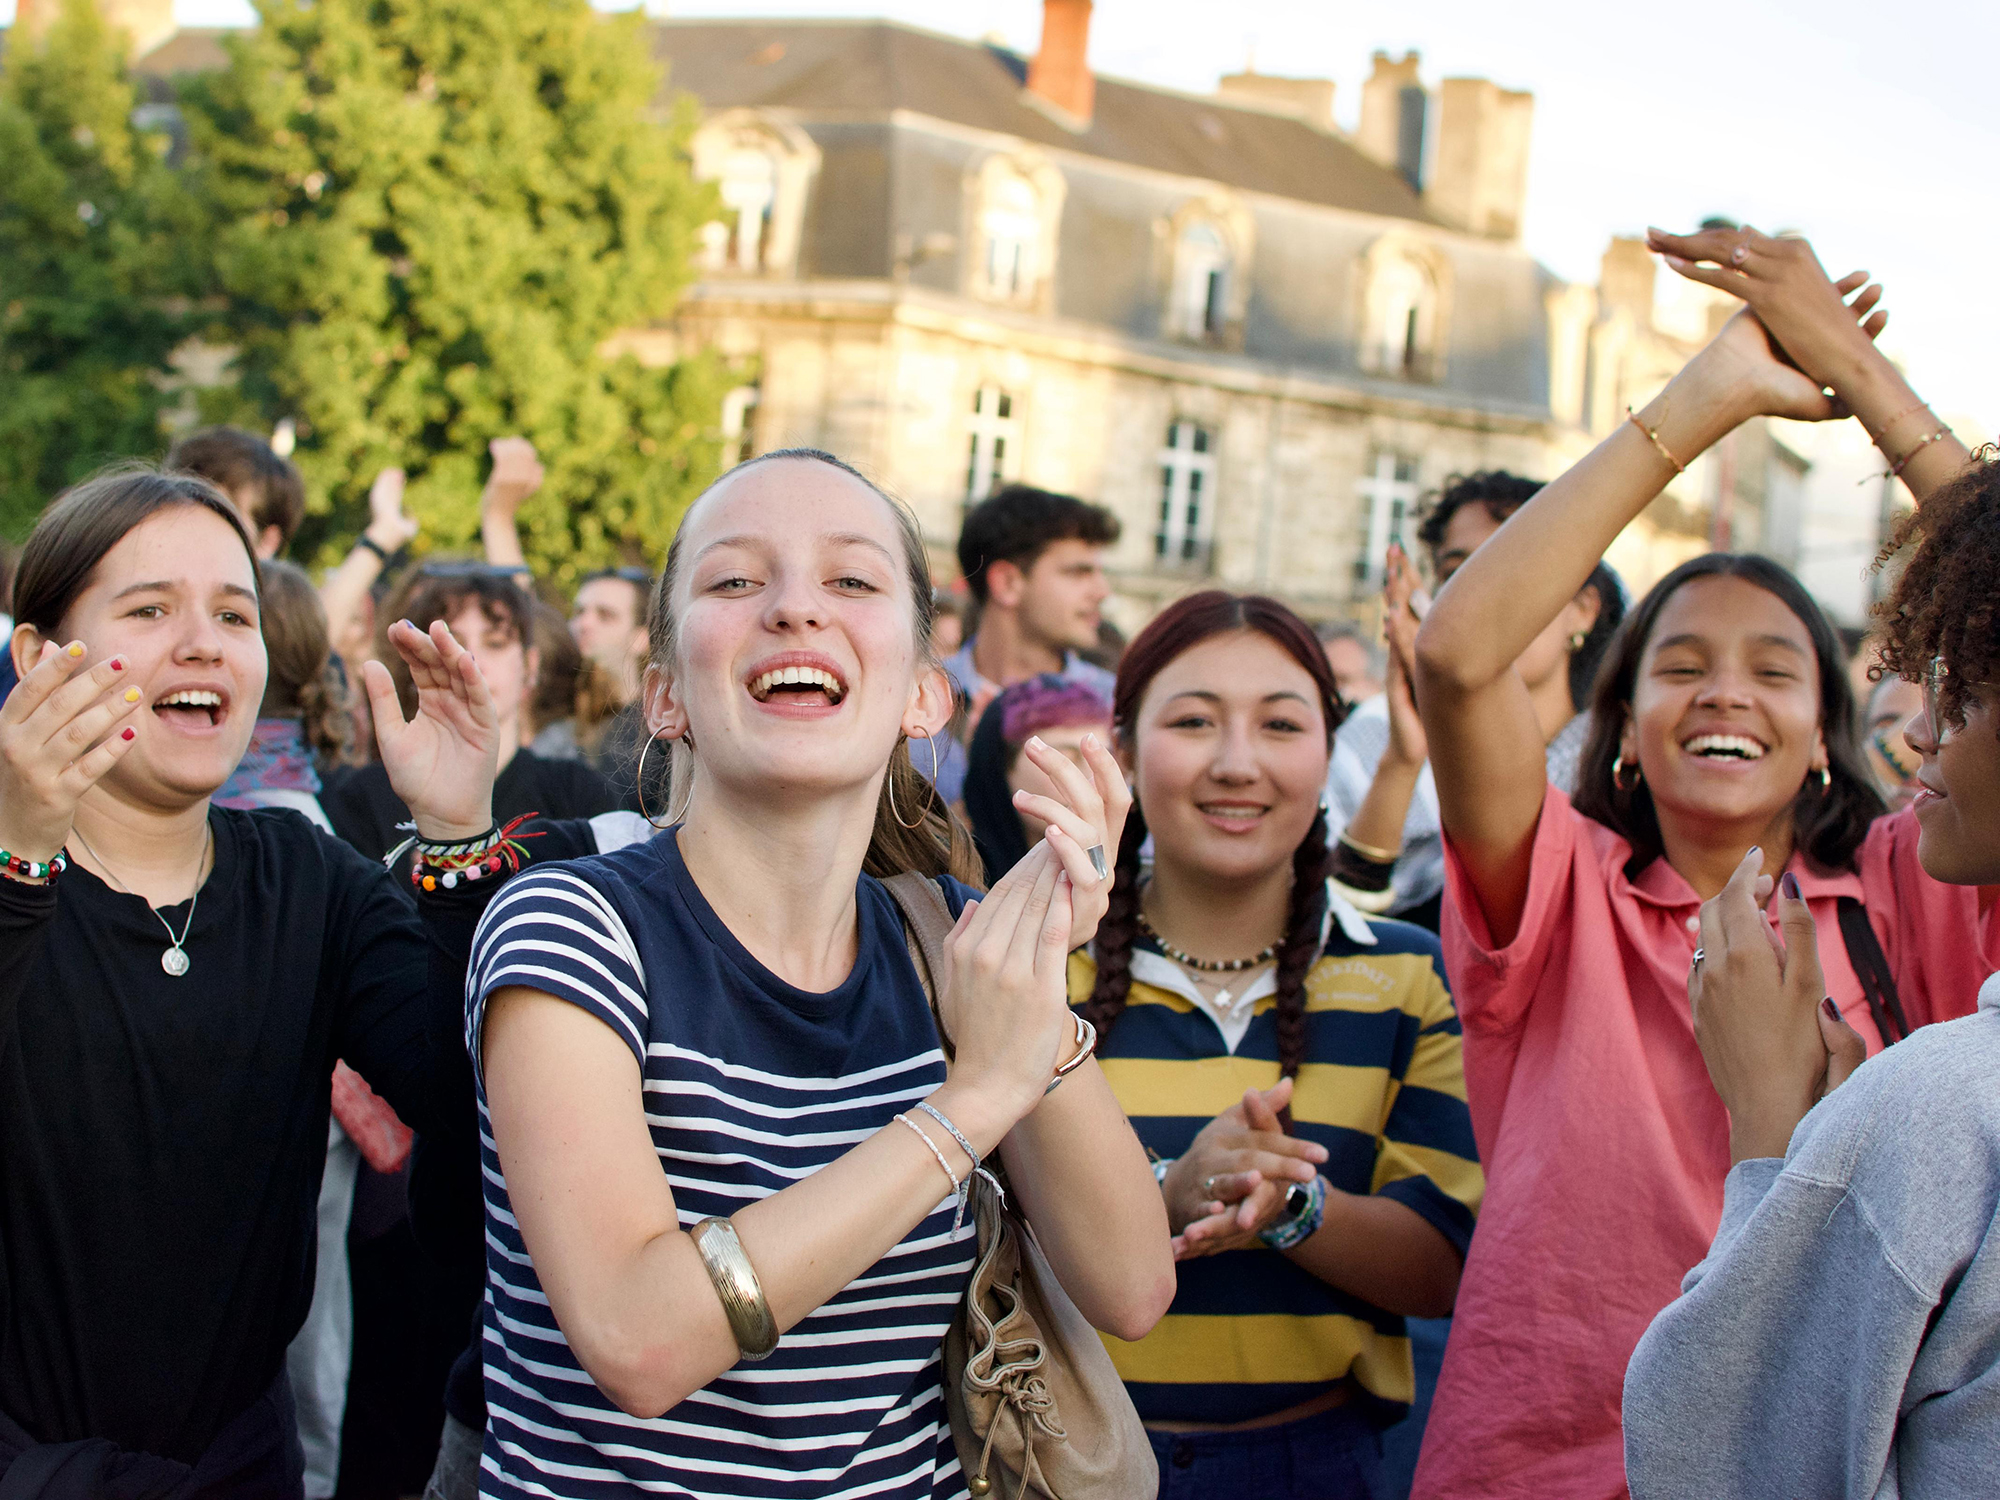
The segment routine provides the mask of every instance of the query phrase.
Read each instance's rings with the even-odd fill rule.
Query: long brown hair
[[[273,559],[260,561],[261,625],[269,666],[260,717],[298,717],[305,742],[326,766],[344,761],[348,747],[347,730],[351,724],[343,681],[332,663],[326,616],[316,588],[304,570],[289,562]]]
[[[1310,627],[1280,601],[1263,596],[1238,596],[1217,590],[1191,595],[1168,607],[1136,637],[1122,659],[1114,693],[1113,729],[1129,753],[1133,750],[1139,706],[1153,679],[1174,659],[1207,639],[1238,631],[1255,631],[1278,645],[1312,676],[1320,699],[1329,751],[1345,711],[1324,653]],[[1327,906],[1326,882],[1332,868],[1324,803],[1292,856],[1293,876],[1285,933],[1277,952],[1275,1022],[1282,1077],[1296,1077],[1306,1051],[1304,978],[1319,955]],[[1082,1012],[1104,1036],[1125,1007],[1131,982],[1130,964],[1140,909],[1140,852],[1148,833],[1142,807],[1135,797],[1120,843],[1113,888],[1095,940],[1096,973],[1093,991]]]
[[[872,835],[863,865],[864,873],[881,879],[901,873],[949,874],[969,885],[981,886],[982,869],[970,834],[912,762],[907,738],[892,752],[878,799]],[[931,643],[934,620],[933,588],[921,532],[910,510],[849,463],[828,452],[810,448],[790,448],[765,453],[729,471],[782,459],[822,463],[854,478],[883,500],[895,518],[904,556],[918,660],[928,667],[938,665]],[[651,666],[672,671],[678,647],[675,589],[682,564],[683,527],[675,536],[652,596],[648,621]],[[686,755],[677,753],[672,798],[677,806],[691,770]]]

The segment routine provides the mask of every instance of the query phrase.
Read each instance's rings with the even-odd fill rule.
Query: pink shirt
[[[1700,900],[1663,858],[1626,880],[1627,842],[1549,789],[1536,830],[1527,900],[1517,937],[1502,949],[1491,946],[1479,904],[1449,846],[1443,941],[1463,1025],[1468,1099],[1488,1189],[1457,1298],[1455,1320],[1416,1478],[1413,1500],[1605,1500],[1626,1494],[1619,1415],[1624,1371],[1640,1336],[1707,1251],[1719,1219],[1729,1158],[1727,1120],[1695,1041],[1685,987]],[[1836,923],[1836,898],[1855,895],[1867,906],[1912,1026],[1972,1012],[1982,978],[2000,966],[2000,939],[1974,888],[1940,885],[1919,867],[1915,818],[1907,812],[1876,821],[1859,853],[1859,874],[1816,875],[1796,856],[1790,867],[1815,915],[1828,992],[1874,1049],[1880,1043]]]

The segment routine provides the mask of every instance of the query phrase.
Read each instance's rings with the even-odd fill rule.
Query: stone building
[[[1099,499],[1121,516],[1114,613],[1129,628],[1174,595],[1212,583],[1278,592],[1315,617],[1366,612],[1389,540],[1406,533],[1421,498],[1451,474],[1491,467],[1552,476],[1646,401],[1726,312],[1715,297],[1663,307],[1642,243],[1613,240],[1597,288],[1561,282],[1520,246],[1533,96],[1469,77],[1424,84],[1417,54],[1375,54],[1352,135],[1334,125],[1332,81],[1238,73],[1206,97],[1091,74],[1087,61],[1091,0],[1048,0],[1035,56],[877,20],[654,21],[651,34],[671,93],[691,93],[702,108],[693,165],[718,185],[724,217],[707,226],[700,279],[666,325],[629,330],[618,343],[661,362],[700,346],[724,351],[747,372],[724,418],[740,455],[806,443],[852,458],[912,502],[943,570],[965,506],[1014,479]],[[1795,563],[1800,458],[1758,423],[1681,478],[1612,550],[1635,589],[1708,544],[1757,546]],[[218,32],[173,28],[171,0],[100,0],[132,37],[137,70],[163,101],[170,76],[221,64]],[[20,0],[23,25],[55,0]]]

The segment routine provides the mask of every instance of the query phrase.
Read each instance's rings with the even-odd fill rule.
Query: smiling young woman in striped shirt
[[[950,1190],[995,1149],[1062,1285],[1094,1325],[1129,1339],[1150,1329],[1173,1290],[1166,1219],[1140,1147],[1094,1063],[1044,1092],[1079,1044],[1064,1001],[1065,954],[1092,933],[1107,898],[1086,851],[1118,836],[1128,799],[1115,762],[1098,746],[1089,778],[1047,747],[1029,748],[1068,800],[1032,799],[1052,833],[980,903],[945,873],[957,840],[909,763],[905,740],[944,730],[953,702],[930,647],[930,587],[920,536],[905,512],[838,459],[798,450],[740,465],[700,498],[678,532],[654,604],[645,709],[656,740],[683,742],[690,767],[679,826],[642,844],[521,880],[489,909],[468,986],[468,1041],[480,1066],[489,1234],[483,1494],[589,1496],[652,1489],[713,1497],[958,1497],[968,1493],[945,1419],[939,1347],[971,1268],[975,1235]],[[960,916],[938,1002],[957,1054],[948,1070],[894,905],[876,876],[908,870],[939,876]],[[779,1339],[760,1361],[755,1313],[725,1311],[728,1274],[755,1281]]]

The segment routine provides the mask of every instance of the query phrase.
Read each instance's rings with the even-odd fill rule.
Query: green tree
[[[163,445],[160,414],[175,398],[169,357],[186,335],[191,295],[200,289],[197,209],[167,158],[173,142],[167,129],[134,126],[134,90],[125,72],[123,36],[109,30],[90,0],[67,0],[41,36],[11,35],[0,81],[0,532],[18,537],[60,489],[113,458],[157,455]]]
[[[488,439],[512,432],[534,440],[548,469],[548,485],[520,516],[530,563],[558,579],[618,558],[659,557],[688,499],[716,471],[725,367],[707,357],[656,370],[604,352],[607,338],[665,315],[687,281],[698,225],[714,215],[712,189],[692,180],[687,153],[693,107],[657,108],[661,79],[639,16],[603,17],[582,0],[258,0],[261,26],[231,41],[229,68],[188,82],[182,98],[215,227],[216,268],[229,310],[221,336],[238,347],[239,385],[214,400],[214,416],[239,402],[267,418],[293,416],[315,513],[303,542],[323,545],[360,527],[371,476],[384,465],[403,465],[430,545],[461,546],[477,535],[476,498]]]

